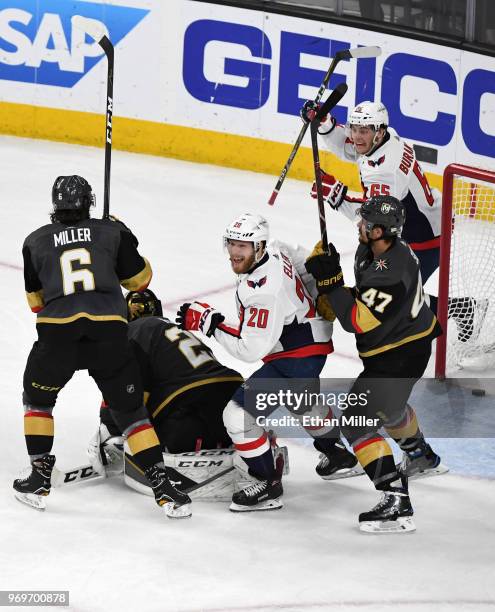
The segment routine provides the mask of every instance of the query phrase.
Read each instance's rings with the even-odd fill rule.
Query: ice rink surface
[[[91,183],[98,199],[94,217],[102,214],[103,151],[94,149],[0,136],[2,211],[0,273],[2,277],[0,366],[2,374],[2,465],[0,484],[0,590],[70,590],[70,611],[214,612],[334,610],[436,612],[495,610],[495,456],[493,441],[437,440],[436,445],[452,473],[411,483],[417,532],[409,535],[367,536],[357,530],[357,514],[372,507],[378,497],[365,476],[337,482],[323,482],[314,472],[318,454],[305,442],[288,440],[291,471],[285,482],[285,506],[281,511],[235,515],[222,503],[195,503],[192,520],[168,520],[150,498],[135,493],[118,480],[96,481],[52,491],[43,514],[22,505],[13,498],[12,481],[27,464],[22,428],[22,373],[35,333],[35,318],[26,305],[23,285],[21,247],[26,234],[49,221],[51,187],[57,175],[80,173]],[[316,207],[307,195],[309,185],[288,179],[273,209],[265,204],[274,184],[274,177],[166,159],[113,152],[111,212],[123,219],[139,237],[141,253],[150,259],[155,272],[151,287],[162,299],[169,315],[184,301],[199,297],[234,317],[233,277],[220,240],[225,225],[239,213],[250,211],[266,215],[275,238],[311,247],[319,237]],[[69,468],[86,462],[85,448],[98,423],[99,392],[91,379],[80,371],[61,393],[55,411],[55,452],[59,467]],[[353,338],[336,326],[334,338],[336,352],[328,358],[324,376],[353,377],[360,371]],[[357,230],[339,214],[328,214],[329,236],[342,254],[345,278],[351,284],[353,255],[357,241]],[[247,375],[254,369],[216,350],[217,357]]]

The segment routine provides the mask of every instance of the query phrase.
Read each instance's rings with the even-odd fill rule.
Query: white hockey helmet
[[[232,221],[225,230],[223,235],[224,247],[227,247],[228,240],[235,240],[253,242],[254,250],[256,254],[256,262],[260,259],[263,254],[263,243],[267,243],[269,238],[269,227],[268,222],[263,216],[249,213],[245,213]]]
[[[381,127],[387,127],[389,123],[389,118],[387,108],[380,102],[363,101],[353,109],[348,118],[348,125],[370,126],[377,130]]]

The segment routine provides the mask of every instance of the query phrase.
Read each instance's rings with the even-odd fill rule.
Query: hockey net
[[[444,171],[438,307],[438,318],[444,330],[444,335],[437,341],[436,366],[436,376],[442,378],[447,374],[460,369],[487,370],[495,367],[495,172],[455,164],[451,164]]]

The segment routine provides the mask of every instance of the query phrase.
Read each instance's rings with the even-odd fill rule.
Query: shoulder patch
[[[380,271],[389,269],[387,259],[383,259],[381,258],[375,261],[374,262],[375,266],[375,270],[380,270]]]
[[[368,160],[368,165],[374,167],[381,165],[385,160],[385,155],[383,155],[377,160],[376,161],[372,160]]]

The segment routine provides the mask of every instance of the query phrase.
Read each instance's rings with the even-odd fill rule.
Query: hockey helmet
[[[126,300],[127,304],[128,320],[132,321],[139,318],[149,316],[163,316],[162,303],[150,289],[147,289],[139,292],[136,291],[127,293]]]
[[[396,237],[400,237],[406,218],[405,206],[396,198],[392,196],[386,195],[373,197],[367,200],[361,207],[359,212],[361,217],[365,223],[365,230],[368,235],[374,227],[378,226],[384,229],[383,238],[389,239]]]
[[[353,109],[348,118],[348,125],[370,126],[377,130],[381,127],[387,128],[389,123],[389,118],[387,109],[382,103],[378,102],[364,101],[359,104]]]
[[[63,210],[89,210],[90,206],[94,206],[95,202],[95,197],[89,184],[82,176],[75,175],[69,176],[59,176],[55,181],[52,190],[52,198],[53,208],[55,212]]]
[[[251,242],[253,243],[254,250],[257,255],[255,260],[259,261],[263,252],[263,248],[267,243],[269,236],[269,227],[268,222],[263,216],[249,213],[245,213],[232,221],[225,230],[223,236],[225,248],[230,240],[235,240]]]

